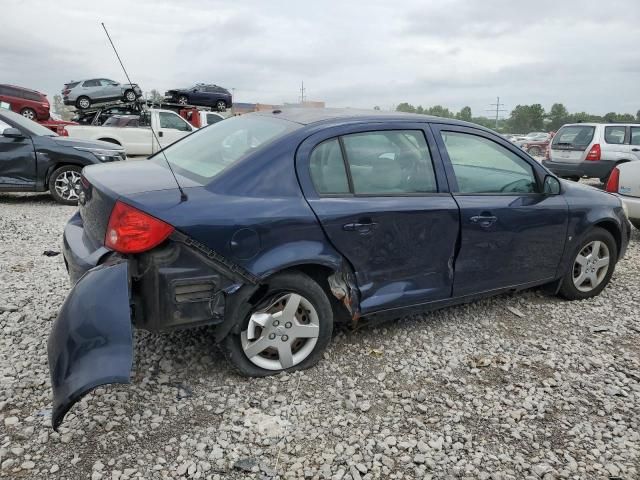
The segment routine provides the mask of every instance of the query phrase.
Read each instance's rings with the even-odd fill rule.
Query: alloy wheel
[[[573,282],[575,287],[582,292],[589,292],[596,288],[605,279],[611,263],[609,250],[605,242],[595,240],[584,246],[575,259],[573,269]]]
[[[83,98],[79,100],[79,106],[84,109],[89,107],[90,106],[90,102],[89,99],[85,98]]]
[[[58,195],[63,199],[67,201],[73,201],[78,199],[80,188],[80,173],[72,170],[61,172],[56,178],[54,187]]]
[[[183,96],[180,96],[178,99],[178,104],[185,105],[189,102],[188,101],[187,97]]]
[[[266,308],[255,312],[251,315],[246,329],[241,334],[241,343],[244,354],[256,366],[269,370],[281,370],[290,368],[302,362],[312,353],[317,342],[320,330],[318,315],[315,308],[309,300],[297,293],[288,293],[280,296]]]
[[[34,111],[29,109],[25,109],[22,113],[22,116],[26,118],[31,120],[35,120],[35,116],[36,118]]]
[[[134,92],[132,91],[127,91],[125,95],[126,100],[130,102],[134,101],[136,100],[136,96]]]

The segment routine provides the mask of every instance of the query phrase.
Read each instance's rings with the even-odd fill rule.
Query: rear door
[[[541,193],[542,175],[536,172],[539,167],[518,150],[496,136],[478,129],[439,124],[434,126],[436,138],[443,156],[453,196],[460,208],[461,220],[460,250],[456,259],[453,292],[455,297],[554,279],[564,248],[568,217],[568,206],[562,195],[549,195]]]
[[[601,160],[612,161],[628,160],[630,158],[631,150],[628,139],[629,135],[629,127],[622,125],[609,125],[604,127],[604,141],[601,147]]]
[[[9,138],[2,135],[5,129],[14,127],[0,119],[0,188],[11,188],[28,190],[35,189],[36,181],[36,162],[34,146],[30,137],[26,136],[22,138]]]
[[[101,85],[100,80],[96,79],[90,79],[92,80],[87,80],[82,83],[80,89],[79,96],[83,95],[88,97],[93,100],[99,100],[103,99],[103,94]]]
[[[422,123],[402,123],[339,127],[315,135],[304,141],[297,153],[297,169],[306,198],[317,216],[330,242],[352,264],[361,296],[360,303],[362,314],[386,309],[450,298],[453,279],[453,259],[459,227],[458,207],[449,192],[437,149],[428,148],[433,139]]]

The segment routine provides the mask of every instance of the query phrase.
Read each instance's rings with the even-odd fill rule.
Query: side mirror
[[[198,92],[198,90],[199,89],[195,88],[191,91],[195,93],[196,92]]]
[[[544,180],[543,187],[543,193],[549,195],[557,195],[561,193],[561,188],[560,181],[555,177],[551,175],[546,175]]]
[[[24,136],[22,132],[16,128],[7,128],[1,133],[4,137],[17,139],[24,138]]]

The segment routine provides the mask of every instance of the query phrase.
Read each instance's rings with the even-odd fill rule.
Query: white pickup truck
[[[114,127],[108,126],[71,125],[64,127],[70,137],[91,140],[100,140],[118,144],[124,147],[128,156],[144,155],[148,156],[184,137],[197,129],[176,113],[170,110],[152,109],[142,113],[137,126]],[[152,133],[151,128],[156,132],[158,142]]]

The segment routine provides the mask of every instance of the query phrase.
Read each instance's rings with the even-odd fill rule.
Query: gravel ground
[[[0,195],[0,478],[130,479],[135,478],[272,478],[367,479],[460,478],[473,479],[640,478],[640,297],[639,293],[640,235],[635,230],[627,257],[619,264],[610,286],[596,299],[570,303],[537,291],[509,295],[355,331],[339,329],[322,363],[309,371],[263,379],[246,379],[234,375],[211,340],[208,329],[160,335],[137,332],[132,385],[101,387],[74,407],[57,434],[50,427],[50,390],[46,354],[47,331],[69,289],[61,256],[43,256],[45,250],[60,251],[61,229],[74,208],[55,205],[47,195]]]

